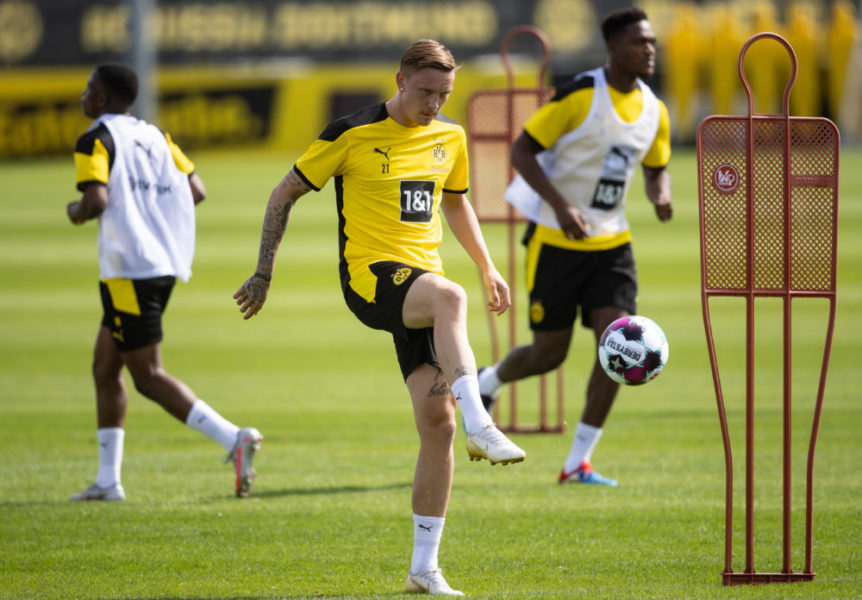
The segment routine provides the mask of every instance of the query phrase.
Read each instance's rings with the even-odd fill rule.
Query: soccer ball
[[[605,373],[614,381],[629,385],[640,385],[652,380],[660,374],[668,360],[669,348],[664,332],[656,323],[647,317],[635,315],[620,318],[611,323],[602,334],[598,347],[598,356]]]

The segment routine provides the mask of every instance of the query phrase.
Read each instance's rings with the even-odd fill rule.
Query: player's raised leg
[[[403,308],[404,325],[411,328],[433,327],[435,347],[440,366],[447,381],[451,382],[451,389],[460,407],[467,436],[467,449],[471,460],[487,459],[493,465],[497,463],[507,464],[524,460],[526,453],[499,431],[482,405],[477,376],[475,359],[467,337],[466,316],[466,294],[462,287],[441,276],[431,273],[425,273],[414,282],[406,296]]]

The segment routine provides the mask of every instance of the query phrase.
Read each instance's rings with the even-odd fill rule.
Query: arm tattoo
[[[267,206],[262,232],[258,260],[258,271],[265,273],[272,273],[276,254],[286,229],[290,212],[297,199],[309,191],[311,187],[299,177],[295,170],[292,170],[280,181]],[[283,204],[272,197],[286,195],[289,199]]]
[[[311,189],[305,181],[301,179],[293,168],[288,174],[286,178],[289,183],[300,191],[300,195],[304,195],[306,193]]]
[[[293,201],[290,201],[282,207],[270,205],[267,209],[264,221],[261,239],[258,262],[258,270],[266,272],[271,272],[277,250],[283,237],[287,225],[289,214],[293,205]]]

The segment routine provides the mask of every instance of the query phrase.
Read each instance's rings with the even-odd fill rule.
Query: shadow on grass
[[[401,482],[371,486],[353,485],[322,487],[298,488],[288,488],[280,490],[272,490],[252,491],[250,497],[255,498],[274,498],[296,496],[330,495],[341,494],[376,492],[401,489],[408,489],[412,487],[412,482]],[[48,507],[60,505],[73,506],[79,506],[107,504],[112,504],[97,501],[81,502],[72,502],[67,497],[43,500],[27,500],[15,501],[9,500],[0,502],[0,510],[7,508],[17,508],[25,506],[29,508],[39,506]],[[219,495],[209,499],[221,501],[227,498],[234,498],[234,496]]]
[[[332,495],[343,494],[375,492],[411,488],[413,482],[401,482],[388,484],[364,486],[362,485],[352,485],[321,487],[297,488],[289,488],[278,490],[272,490],[252,491],[249,497],[258,498],[267,498],[297,496]]]
[[[403,593],[394,592],[392,593],[372,593],[361,595],[342,595],[336,596],[324,594],[281,595],[273,596],[269,595],[255,596],[226,596],[222,597],[204,596],[139,596],[123,598],[120,600],[234,600],[265,600],[269,599],[278,600],[307,600],[321,598],[329,600],[373,599],[388,598],[402,598],[406,595]]]
[[[272,497],[295,496],[330,495],[348,493],[360,493],[382,491],[408,488],[412,488],[412,482],[402,482],[371,486],[353,485],[322,487],[300,488],[289,488],[281,490],[265,490],[258,493],[252,493],[256,497]]]

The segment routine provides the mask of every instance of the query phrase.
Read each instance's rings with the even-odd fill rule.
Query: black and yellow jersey
[[[469,179],[465,132],[460,125],[441,116],[427,126],[407,127],[401,125],[389,116],[384,102],[366,108],[331,123],[298,160],[294,168],[301,178],[315,190],[319,190],[334,176],[339,223],[340,277],[356,292],[369,302],[374,299],[375,279],[367,267],[377,261],[396,261],[440,274],[443,270],[438,248],[442,239],[442,227],[439,212],[442,193],[466,193]]]
[[[107,184],[116,153],[114,141],[108,129],[104,123],[100,122],[82,135],[77,141],[74,152],[74,158],[76,169],[76,185],[79,190],[83,190],[88,183],[96,183]],[[176,165],[180,171],[189,174],[194,172],[195,166],[168,134],[163,132]]]

